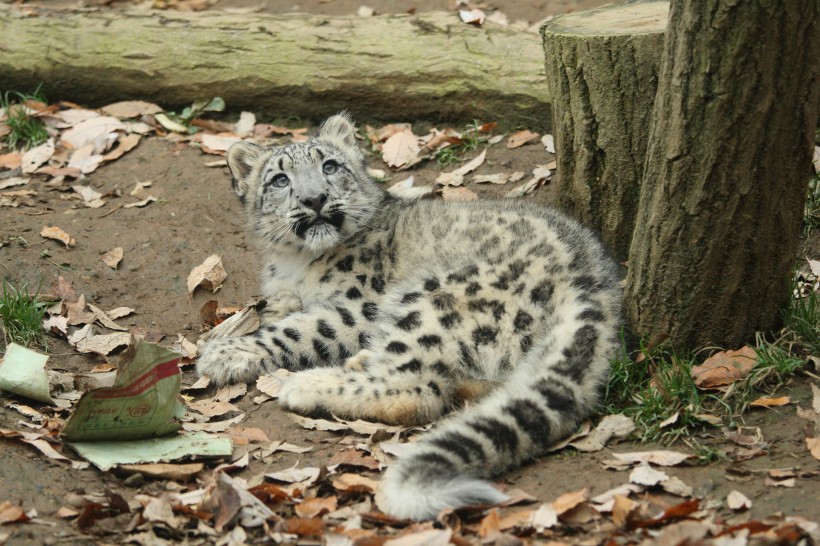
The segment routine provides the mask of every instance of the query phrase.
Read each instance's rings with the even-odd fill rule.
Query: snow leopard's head
[[[318,135],[304,143],[296,143],[280,147],[263,147],[244,141],[233,145],[228,152],[228,165],[233,176],[233,188],[245,205],[251,230],[265,242],[292,246],[317,254],[340,244],[365,226],[383,197],[383,190],[368,176],[364,158],[355,141],[355,128],[348,115],[340,114],[330,118],[322,125]]]

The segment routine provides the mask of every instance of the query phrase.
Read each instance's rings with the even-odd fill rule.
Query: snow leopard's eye
[[[270,182],[273,186],[279,188],[283,188],[287,186],[289,182],[288,176],[283,173],[279,173],[272,178]]]
[[[336,161],[332,160],[326,160],[323,165],[323,173],[327,175],[331,175],[336,173],[339,169],[339,165]]]

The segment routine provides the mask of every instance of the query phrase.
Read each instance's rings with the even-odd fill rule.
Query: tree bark
[[[37,17],[23,16],[19,9],[0,4],[0,90],[32,90],[41,82],[47,95],[92,106],[128,99],[152,100],[167,108],[183,106],[203,97],[223,96],[231,110],[245,109],[276,116],[296,116],[317,120],[346,108],[361,119],[469,121],[476,118],[502,122],[508,127],[520,124],[535,128],[545,128],[549,114],[539,35],[489,24],[479,28],[462,23],[456,15],[443,13],[383,16],[366,18],[299,15],[284,16],[135,11],[114,13],[109,11],[61,12],[37,8]]]
[[[627,315],[638,334],[651,338],[660,333],[669,334],[677,348],[694,349],[709,345],[735,347],[749,340],[756,332],[778,328],[781,310],[788,298],[791,271],[797,252],[818,111],[820,39],[820,3],[816,0],[728,2],[724,0],[672,0],[639,206],[629,259],[626,304]]]
[[[645,158],[649,126],[656,89],[669,3],[664,1],[612,6],[556,17],[542,28],[547,78],[552,106],[552,123],[557,155],[556,183],[561,207],[597,231],[620,259],[626,259],[633,228]]]

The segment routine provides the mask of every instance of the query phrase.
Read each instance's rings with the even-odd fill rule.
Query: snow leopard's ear
[[[233,178],[233,188],[237,195],[242,198],[248,190],[252,182],[251,177],[254,173],[254,169],[259,163],[265,149],[258,145],[248,142],[237,142],[230,147],[227,156],[227,162]]]
[[[332,142],[339,143],[351,147],[357,147],[355,134],[356,130],[349,113],[344,111],[339,114],[333,116],[329,118],[322,124],[319,134],[319,138]]]

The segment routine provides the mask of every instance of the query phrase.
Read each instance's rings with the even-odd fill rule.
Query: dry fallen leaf
[[[34,173],[39,167],[50,160],[53,155],[55,150],[54,139],[51,138],[45,143],[30,149],[22,155],[21,161],[22,173],[27,174]]]
[[[43,227],[43,228],[40,234],[42,237],[56,240],[64,243],[67,247],[75,245],[75,240],[73,238],[60,228],[56,226],[50,227]]]
[[[102,261],[107,265],[113,269],[117,269],[118,264],[119,264],[123,257],[124,252],[122,247],[117,247],[102,255]]]
[[[551,503],[553,508],[558,516],[570,511],[589,499],[589,488],[583,488],[583,489],[573,492],[566,493],[559,496],[556,500]]]
[[[631,463],[649,463],[661,466],[676,466],[692,456],[690,455],[674,451],[664,450],[656,450],[654,451],[623,453],[613,453],[612,456],[619,460]]]
[[[641,463],[630,473],[629,480],[632,483],[640,485],[653,486],[669,479],[669,476],[663,472],[654,469],[646,463]]]
[[[453,532],[450,528],[443,529],[430,529],[417,532],[413,532],[385,541],[381,546],[446,546],[450,544]]]
[[[540,138],[540,134],[527,130],[523,130],[512,134],[508,139],[506,146],[509,149],[517,148],[527,143],[532,142]]]
[[[569,445],[580,451],[589,452],[601,451],[611,438],[623,438],[627,436],[635,429],[635,425],[632,419],[622,414],[606,415],[591,433],[583,438],[569,442]]]
[[[227,275],[222,265],[222,261],[220,255],[214,254],[208,258],[200,265],[194,268],[189,275],[187,281],[188,293],[192,295],[197,286],[201,286],[206,289],[216,292],[220,287],[223,281],[226,279]]]
[[[478,195],[473,191],[463,187],[453,187],[447,186],[442,189],[442,199],[446,201],[470,201],[478,199]]]
[[[436,179],[436,183],[445,186],[459,186],[463,183],[465,175],[475,170],[484,163],[486,156],[486,150],[484,150],[476,157],[467,163],[451,172],[440,174]]]
[[[103,194],[88,186],[75,185],[71,187],[75,192],[79,194],[83,200],[85,206],[89,208],[101,208],[106,203],[101,198]]]
[[[728,495],[726,501],[729,508],[736,511],[749,509],[752,505],[752,503],[746,496],[739,492],[733,489]]]
[[[297,515],[302,518],[313,518],[336,510],[337,506],[337,499],[334,495],[329,497],[317,498],[315,497],[306,499],[301,503],[296,505],[294,509]]]
[[[396,168],[405,168],[418,162],[420,149],[417,138],[409,128],[391,135],[384,143],[382,147],[382,158],[388,166]]]
[[[482,10],[478,9],[474,9],[470,10],[459,10],[459,16],[463,22],[469,24],[473,24],[479,26],[484,23],[485,18],[485,14]]]
[[[9,501],[0,502],[0,525],[8,523],[19,523],[28,521],[30,519],[26,514],[22,507],[13,504]]]
[[[203,463],[196,462],[192,463],[177,464],[167,463],[142,464],[128,465],[119,465],[117,468],[127,473],[138,473],[155,478],[182,481],[188,481],[195,475],[202,471],[204,467]]]
[[[312,467],[298,468],[295,466],[284,470],[265,474],[266,477],[276,481],[287,483],[297,483],[302,484],[306,487],[310,486],[319,478],[321,471],[318,467]]]
[[[535,510],[530,517],[529,523],[537,532],[542,532],[546,529],[554,527],[558,522],[558,515],[551,503],[544,503]]]
[[[377,481],[358,474],[348,473],[344,473],[334,478],[332,484],[337,490],[347,492],[358,492],[373,493],[378,487],[378,483]]]
[[[702,389],[706,389],[729,385],[746,376],[756,364],[757,356],[754,348],[746,346],[738,350],[717,352],[700,365],[692,367],[691,375],[697,387]]]
[[[130,134],[119,137],[118,141],[118,146],[106,154],[102,158],[103,162],[113,161],[121,157],[126,153],[135,148],[139,143],[142,137],[138,134]]]
[[[808,449],[813,457],[819,461],[820,461],[820,437],[811,437],[806,439],[806,444]]]
[[[144,115],[152,115],[163,111],[161,107],[155,104],[143,101],[122,101],[105,106],[101,108],[102,112],[110,116],[118,118],[135,118]]]
[[[258,378],[256,382],[257,389],[272,398],[276,398],[284,382],[291,373],[291,372],[283,368],[274,372],[263,375]]]
[[[757,399],[753,401],[750,405],[754,407],[774,407],[786,405],[791,403],[791,400],[789,396],[783,396],[776,398],[762,397]]]
[[[639,505],[627,497],[620,495],[616,495],[613,500],[612,515],[613,523],[618,527],[623,527],[633,510]]]

